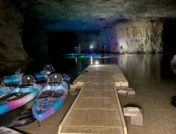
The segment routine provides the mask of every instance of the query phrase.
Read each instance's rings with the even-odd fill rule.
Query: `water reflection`
[[[154,54],[138,54],[134,55],[131,55],[119,56],[118,60],[118,64],[122,70],[129,76],[127,77],[138,79],[151,79],[160,78],[160,66],[162,55],[158,54],[152,55]]]
[[[77,56],[70,58],[64,58],[57,61],[53,61],[49,63],[53,64],[57,71],[62,73],[66,73],[72,76],[73,79],[79,75],[87,66],[91,64],[95,64],[95,61],[97,61],[101,64],[116,64],[120,67],[127,77],[132,78],[134,78],[138,80],[145,79],[151,80],[154,79],[158,79],[172,76],[173,74],[170,67],[169,60],[171,59],[168,59],[161,54],[130,54],[126,55],[99,55],[93,56],[95,55],[86,56],[85,58],[81,58]],[[33,66],[39,66],[39,62],[36,63],[38,64],[33,64]],[[32,67],[30,65],[29,71]]]
[[[144,79],[152,80],[153,79],[161,79],[175,76],[172,72],[170,65],[170,58],[165,55],[159,54],[130,54],[126,55],[106,55],[102,57],[100,56],[93,57],[95,56],[90,56],[89,58],[81,59],[78,58],[77,60],[79,61],[77,65],[79,66],[79,72],[85,69],[83,68],[91,64],[94,64],[95,61],[99,61],[100,64],[117,64],[129,78],[134,78],[139,80]]]

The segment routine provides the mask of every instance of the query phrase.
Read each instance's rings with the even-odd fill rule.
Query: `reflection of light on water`
[[[91,55],[90,59],[90,63],[92,66],[93,62],[93,57]]]
[[[78,61],[78,58],[76,56],[75,58],[75,62],[77,65]]]
[[[100,63],[99,60],[97,60],[93,59],[93,56],[91,56],[90,59],[90,65],[94,65],[92,64],[97,65],[101,64]]]

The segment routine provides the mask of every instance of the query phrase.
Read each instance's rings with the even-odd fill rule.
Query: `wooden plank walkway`
[[[128,83],[124,76],[120,70],[116,65],[90,65],[75,81],[74,83],[81,82],[84,84],[75,100],[70,109],[61,123],[59,127],[58,134],[80,134],[87,133],[114,134],[127,134],[127,130],[125,122],[120,103],[115,87],[119,84],[118,82],[126,83],[125,86],[128,86]]]

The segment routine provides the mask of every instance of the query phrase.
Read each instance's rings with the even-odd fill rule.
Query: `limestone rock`
[[[16,9],[11,6],[7,1],[3,1],[1,0],[0,3],[0,62],[1,66],[0,71],[6,68],[9,64],[14,63],[16,64],[17,62],[26,60],[27,56],[23,48],[21,37],[21,31],[23,20],[22,18]]]
[[[115,47],[114,52],[125,53],[145,53],[158,52],[162,52],[162,36],[163,24],[161,21],[157,20],[154,21],[146,19],[141,19],[143,20],[132,20],[126,21],[122,23],[117,24],[116,28],[117,42],[116,46]]]
[[[126,18],[143,17],[149,18],[156,17],[175,17],[176,15],[176,1],[174,0],[132,0],[79,0],[11,0],[12,3],[22,10],[22,11],[35,18],[46,19],[46,18],[50,19],[54,19],[63,18],[80,20],[89,20],[104,21],[112,19]]]

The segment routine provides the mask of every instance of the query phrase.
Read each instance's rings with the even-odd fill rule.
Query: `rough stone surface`
[[[106,51],[108,51],[120,53],[151,53],[156,52],[154,53],[162,52],[163,48],[162,40],[163,22],[159,20],[140,19],[136,20],[127,20],[120,23],[118,23],[112,28],[102,30],[98,33],[81,33],[78,37],[78,41],[81,47],[81,51],[89,50],[89,46],[92,45],[94,46],[94,51],[101,51],[103,48],[103,46],[106,46]]]
[[[20,8],[23,12],[27,13],[30,17],[32,16],[38,18],[48,18],[53,19],[53,18],[57,19],[59,18],[76,19],[80,19],[89,20],[93,19],[101,21],[107,21],[112,19],[142,17],[175,17],[176,15],[176,1],[174,0],[26,0],[28,1],[20,0],[11,0],[11,2]]]
[[[21,35],[20,35],[21,33],[23,20],[19,13],[6,1],[2,1],[2,0],[0,2],[0,65],[1,63],[0,71],[9,66],[11,66],[11,63],[15,64],[19,61],[24,61],[27,57],[27,56],[22,46]]]
[[[78,42],[80,46],[81,50],[82,51],[86,52],[87,51],[89,52],[90,50],[90,52],[99,51],[102,49],[103,44],[107,43],[106,42],[106,36],[102,35],[101,31],[100,33],[96,34],[97,33],[82,33],[77,35],[78,38]],[[92,51],[90,48],[90,46],[93,46]]]
[[[154,21],[142,19],[143,20],[132,20],[117,24],[116,29],[117,42],[114,47],[114,52],[127,53],[145,53],[158,52],[162,52],[162,38],[163,24],[162,22],[158,20],[154,20]]]

